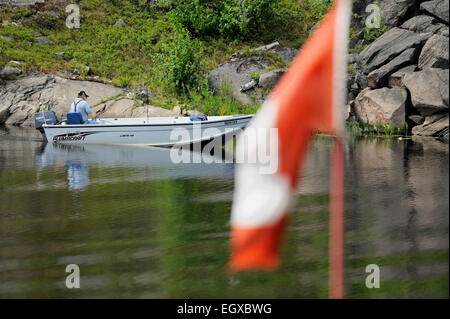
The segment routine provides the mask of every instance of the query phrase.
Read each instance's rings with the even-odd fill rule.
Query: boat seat
[[[83,124],[84,122],[82,118],[82,117],[81,113],[77,112],[71,112],[67,113],[67,118],[68,124]]]
[[[199,116],[201,115],[192,115],[191,117],[190,115],[190,120],[193,121],[205,121],[207,120],[207,116],[203,115]]]

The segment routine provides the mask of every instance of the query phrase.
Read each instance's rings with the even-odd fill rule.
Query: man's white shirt
[[[76,104],[76,112],[77,112],[81,113],[83,121],[87,121],[88,119],[88,113],[92,111],[91,110],[87,102],[84,100],[80,98],[78,98],[71,104],[70,111],[71,112],[75,112],[75,102]]]

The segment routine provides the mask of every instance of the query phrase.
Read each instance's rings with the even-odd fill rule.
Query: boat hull
[[[212,117],[206,121],[190,121],[189,118],[170,118],[150,120],[149,124],[146,118],[138,119],[104,119],[99,121],[100,124],[68,125],[43,125],[44,132],[48,141],[56,143],[81,143],[104,144],[117,144],[159,146],[167,146],[198,143],[202,143],[213,140],[221,139],[225,140],[236,136],[243,129],[247,126],[253,115],[246,116],[234,116]]]

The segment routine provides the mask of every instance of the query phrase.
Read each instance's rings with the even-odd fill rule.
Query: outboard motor
[[[47,140],[44,129],[42,126],[44,124],[57,124],[58,121],[56,116],[54,112],[52,111],[45,111],[43,112],[35,113],[34,118],[35,116],[35,128],[40,131],[43,137],[44,142],[47,142]]]

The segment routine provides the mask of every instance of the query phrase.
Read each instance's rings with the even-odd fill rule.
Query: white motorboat
[[[154,146],[168,146],[201,143],[221,139],[225,141],[238,135],[249,123],[253,115],[210,116],[172,117],[134,118],[111,118],[97,119],[95,124],[70,124],[66,121],[57,122],[53,112],[35,113],[35,126],[43,135],[47,141],[57,143],[82,143],[139,145]]]

